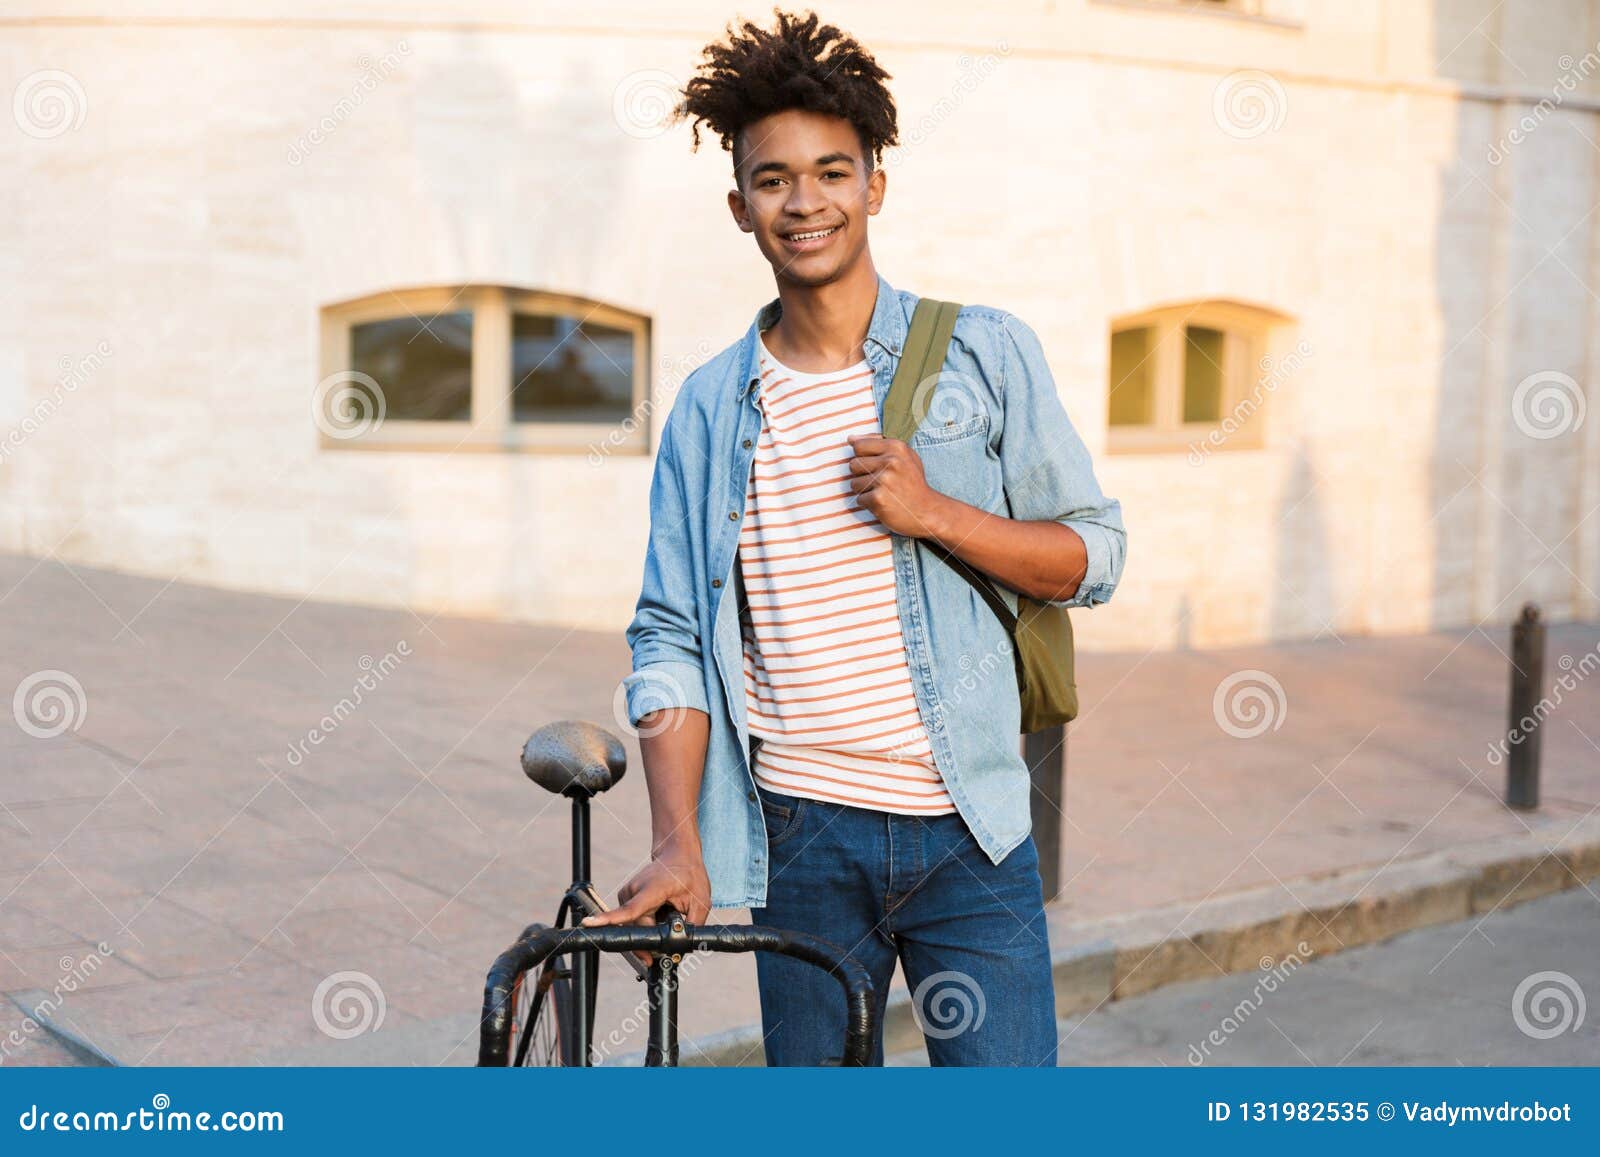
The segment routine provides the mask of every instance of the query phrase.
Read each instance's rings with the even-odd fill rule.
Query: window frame
[[[621,308],[564,293],[491,284],[472,284],[393,289],[325,306],[321,311],[321,380],[351,369],[351,330],[358,324],[413,316],[424,321],[443,313],[468,312],[472,315],[470,418],[466,421],[398,419],[386,415],[381,423],[354,436],[340,438],[320,430],[318,444],[327,449],[505,452],[560,454],[590,453],[597,444],[607,446],[607,453],[649,454],[649,407],[645,402],[651,395],[650,318]],[[613,422],[516,422],[512,416],[512,315],[518,313],[573,317],[633,333],[633,377],[629,416]]]
[[[1107,401],[1107,453],[1165,453],[1182,450],[1209,439],[1253,392],[1258,365],[1270,346],[1270,328],[1280,317],[1260,309],[1226,301],[1209,301],[1160,307],[1114,319],[1106,331],[1107,366],[1104,379]],[[1118,425],[1110,423],[1110,392],[1113,387],[1110,348],[1113,335],[1128,329],[1154,328],[1152,386],[1154,419],[1150,424]],[[1219,418],[1213,421],[1187,422],[1183,420],[1186,329],[1191,326],[1222,331],[1225,355]],[[1215,448],[1234,450],[1260,449],[1265,443],[1265,416],[1270,400],[1264,397],[1253,413]]]

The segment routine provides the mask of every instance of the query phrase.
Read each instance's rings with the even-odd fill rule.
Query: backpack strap
[[[896,373],[885,401],[882,428],[885,436],[909,442],[927,411],[929,399],[924,396],[921,415],[912,412],[918,385],[941,372],[960,305],[921,297],[915,308]]]
[[[922,398],[923,415],[912,413],[917,386],[941,373],[960,304],[920,298],[915,309],[896,372],[885,400],[882,427],[885,436],[909,442],[931,404],[931,396]],[[1014,633],[1017,619],[990,579],[941,545],[928,538],[921,542],[963,576],[990,607],[1009,633]]]

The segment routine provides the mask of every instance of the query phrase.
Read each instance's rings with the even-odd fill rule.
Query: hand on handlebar
[[[618,891],[618,906],[607,912],[585,917],[580,924],[589,927],[627,924],[652,925],[658,922],[656,914],[663,904],[670,904],[683,914],[691,924],[703,923],[710,912],[710,884],[699,850],[669,848],[664,850],[631,877]],[[648,965],[652,962],[652,953],[636,952],[636,956]]]

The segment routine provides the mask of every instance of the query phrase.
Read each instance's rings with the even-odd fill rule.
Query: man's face
[[[729,191],[729,204],[739,228],[751,233],[779,279],[806,286],[827,284],[848,271],[867,249],[867,218],[880,210],[886,177],[881,169],[867,173],[858,135],[850,122],[842,118],[800,110],[788,110],[749,124],[742,132],[739,175],[742,188]]]

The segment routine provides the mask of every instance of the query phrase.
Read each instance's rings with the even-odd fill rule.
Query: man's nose
[[[824,203],[820,191],[810,178],[800,177],[791,185],[791,193],[785,204],[786,212],[797,218],[807,217]]]

